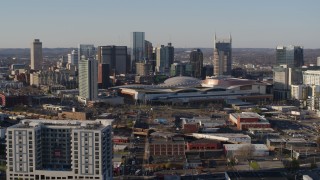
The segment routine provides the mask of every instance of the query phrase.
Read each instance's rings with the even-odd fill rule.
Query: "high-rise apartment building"
[[[284,64],[288,66],[286,67],[293,67],[298,68],[304,65],[303,48],[304,47],[299,46],[295,46],[289,45],[291,46],[277,46],[276,51],[276,65],[279,65],[277,66]]]
[[[135,72],[135,63],[140,61],[144,59],[145,57],[145,33],[143,32],[132,32],[131,35],[131,46],[132,44],[131,51],[131,70],[134,74]]]
[[[31,51],[30,55],[31,53],[31,69],[34,70],[41,70],[42,68],[43,61],[42,48],[42,43],[39,39],[35,39],[33,43],[32,44]]]
[[[90,101],[95,100],[97,99],[98,89],[98,80],[97,82],[98,74],[98,61],[94,59],[87,59],[83,56],[79,63],[79,96],[85,99]]]
[[[174,57],[174,48],[171,43],[167,43],[169,44],[166,46],[162,45],[156,49],[156,71],[161,74],[169,74],[170,72],[170,68],[172,63],[173,65]]]
[[[202,76],[203,62],[203,54],[201,50],[199,49],[194,49],[190,54],[190,63],[192,66],[192,76],[198,78],[200,78]]]
[[[98,60],[98,62],[102,64],[109,64],[110,70],[113,74],[114,71],[116,74],[124,74],[128,73],[127,66],[128,63],[127,46],[100,46],[99,45],[97,54]]]
[[[232,41],[231,34],[229,38],[230,39],[217,39],[215,35],[214,42],[214,50],[213,59],[214,71],[214,75],[218,76],[221,75],[231,75],[232,65]]]
[[[145,58],[148,60],[154,60],[153,52],[153,48],[152,43],[146,40],[145,41]]]
[[[94,45],[90,44],[79,44],[78,49],[78,63],[81,59],[83,55],[84,56],[87,58],[95,58],[96,53]]]
[[[73,65],[78,66],[78,62],[79,58],[78,55],[78,51],[76,50],[72,50],[70,54],[68,54],[68,63]]]
[[[74,120],[32,120],[28,119],[20,121],[20,123],[7,128],[7,135],[6,140],[7,150],[7,180],[15,179],[28,180],[39,180],[48,179],[52,180],[63,179],[95,179],[108,180],[112,179],[112,131],[111,120],[80,121]]]

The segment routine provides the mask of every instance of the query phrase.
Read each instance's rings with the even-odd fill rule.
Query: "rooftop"
[[[287,178],[282,172],[278,172],[272,171],[273,172],[259,171],[228,171],[224,173],[232,180],[239,179],[254,179],[275,180],[287,180]]]
[[[227,150],[238,150],[239,148],[246,147],[250,147],[250,146],[254,148],[256,150],[264,150],[268,151],[269,150],[267,146],[264,144],[224,144],[224,148]]]
[[[34,128],[40,126],[53,126],[58,127],[58,126],[65,129],[67,128],[80,129],[99,129],[106,126],[111,125],[113,119],[98,119],[94,121],[88,121],[90,120],[85,121],[75,120],[52,120],[27,119],[23,120],[19,123],[8,128]]]

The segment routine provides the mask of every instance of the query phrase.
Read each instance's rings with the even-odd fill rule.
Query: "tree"
[[[239,148],[236,154],[237,154],[239,158],[246,160],[247,160],[251,159],[255,150],[255,146],[251,144],[246,144],[248,145],[243,145],[243,146]]]

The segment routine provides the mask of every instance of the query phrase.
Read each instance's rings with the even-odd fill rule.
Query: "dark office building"
[[[98,88],[101,89],[108,89],[109,86],[110,88],[110,69],[109,64],[99,64],[98,67]]]
[[[98,62],[101,64],[109,64],[109,69],[110,67],[111,72],[115,72],[117,74],[126,74],[128,71],[127,67],[128,67],[127,63],[128,63],[127,47],[125,46],[99,46],[98,49]]]
[[[203,54],[201,50],[199,49],[194,49],[190,54],[190,63],[192,66],[192,76],[197,78],[201,78],[202,74],[203,62]]]

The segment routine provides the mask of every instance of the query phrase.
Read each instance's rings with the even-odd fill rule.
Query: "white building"
[[[302,100],[306,100],[307,98],[308,88],[307,90],[308,86],[304,85],[291,85],[291,98],[293,99]]]
[[[251,151],[251,155],[253,156],[257,156],[261,157],[265,156],[269,156],[269,151],[268,147],[264,144],[224,144],[224,149],[227,156],[239,156],[243,155],[243,153],[247,152],[249,155],[249,151]]]
[[[32,42],[31,51],[31,69],[36,70],[41,70],[42,68],[43,59],[42,52],[42,43],[39,39],[35,39],[33,43]]]
[[[236,144],[251,144],[251,138],[249,135],[234,133],[224,133],[220,134],[216,133],[209,134],[211,133],[204,134],[196,133],[192,133],[192,136],[199,139],[203,138],[204,139],[208,139],[221,141],[228,142]]]
[[[46,110],[57,111],[61,111],[66,109],[66,107],[65,106],[61,106],[49,104],[45,104],[41,107],[44,107],[42,108]]]
[[[303,74],[303,84],[310,85],[320,85],[320,71],[314,70],[306,70],[308,71],[304,71]]]
[[[76,50],[72,50],[70,55],[69,53],[68,56],[68,63],[73,65],[78,66],[78,58],[79,60],[78,55],[78,51]]]
[[[94,59],[81,59],[79,63],[79,96],[86,99],[91,101],[97,99],[98,91],[98,85],[97,81],[98,77],[98,62]]]
[[[16,179],[28,180],[43,179],[99,179],[108,180],[112,179],[112,144],[111,137],[112,131],[111,120],[80,121],[74,120],[32,120],[22,120],[20,123],[7,128],[7,136],[6,140],[7,148],[7,180]]]

